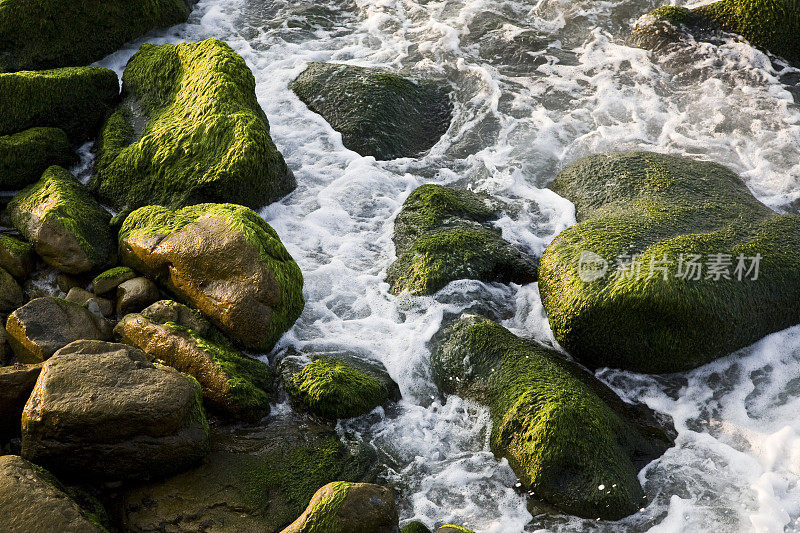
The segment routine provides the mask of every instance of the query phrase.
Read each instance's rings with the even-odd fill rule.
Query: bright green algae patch
[[[113,70],[91,67],[75,67],[41,71],[29,71],[0,74],[0,135],[18,133],[33,127],[54,127],[62,129],[73,142],[80,142],[94,137],[119,98],[119,82],[116,74]]]
[[[206,202],[233,202],[257,209],[288,194],[295,186],[294,177],[270,137],[268,121],[256,98],[254,77],[244,60],[222,41],[211,39],[200,42],[171,45],[146,44],[130,59],[123,76],[123,103],[105,124],[101,133],[95,172],[89,187],[117,208],[133,208],[153,204],[175,208]]]
[[[556,339],[572,356],[591,367],[610,367],[657,373],[689,370],[755,342],[762,337],[800,322],[800,310],[793,295],[800,290],[800,215],[778,215],[755,199],[736,174],[717,164],[668,155],[642,152],[591,155],[565,168],[549,187],[575,204],[578,224],[558,235],[541,256],[539,287],[543,304]],[[678,277],[681,254],[687,259],[696,254],[704,266],[717,254],[729,255],[729,279],[707,279],[708,269],[704,269],[699,280]],[[608,273],[599,279],[584,283],[579,273],[579,262],[583,252],[595,253],[610,263]],[[638,254],[642,275],[624,275],[616,263],[624,255]],[[748,270],[759,253],[761,257],[756,280],[752,272],[739,280],[735,272],[741,254]],[[649,266],[665,259],[671,263],[650,278]]]
[[[11,135],[0,136],[0,190],[17,190],[37,181],[45,170],[52,165],[67,166],[73,163],[76,159],[66,135],[62,130],[55,128],[33,128]]]
[[[38,254],[47,262],[65,272],[77,274],[106,266],[115,250],[114,237],[109,226],[110,216],[81,184],[66,170],[56,165],[46,170],[38,182],[24,189],[12,199],[7,208],[13,224],[34,246]]]
[[[287,390],[294,400],[302,404],[312,412],[328,419],[347,419],[367,413],[377,406],[387,402],[388,392],[385,386],[376,379],[357,369],[331,358],[320,357],[308,364],[288,380]]]
[[[291,88],[310,109],[319,114],[336,130],[341,133],[344,146],[364,156],[373,156],[379,160],[412,157],[432,147],[449,128],[452,108],[445,88],[429,80],[413,81],[402,76],[377,69],[338,64],[313,63],[291,84]]]
[[[111,2],[103,0],[0,0],[0,71],[32,70],[88,64],[98,60],[120,48],[124,43],[156,28],[168,27],[185,21],[189,13],[189,2],[182,0],[118,0]]]
[[[395,295],[407,290],[412,294],[433,294],[452,281],[460,279],[475,279],[487,282],[524,283],[536,281],[537,263],[535,259],[503,239],[500,231],[487,224],[500,216],[498,205],[487,196],[474,193],[470,191],[437,185],[423,185],[414,190],[404,204],[395,222],[394,241],[398,258],[387,270],[387,281]]]
[[[434,378],[443,392],[458,395],[487,404],[492,421],[490,443],[493,453],[506,458],[524,486],[535,496],[571,514],[589,518],[618,519],[635,512],[645,504],[645,496],[637,478],[637,472],[646,464],[663,453],[673,443],[646,409],[626,404],[596,378],[555,351],[516,336],[491,320],[476,316],[464,316],[440,333],[440,342],[432,360]]]

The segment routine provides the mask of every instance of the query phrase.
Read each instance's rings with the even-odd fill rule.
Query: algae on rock
[[[73,163],[76,159],[65,133],[57,128],[36,127],[15,134],[0,136],[0,190],[7,191],[19,190],[26,186],[39,180],[45,170],[52,165],[67,166]]]

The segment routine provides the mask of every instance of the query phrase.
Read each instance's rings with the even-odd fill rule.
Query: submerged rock
[[[794,62],[800,61],[800,12],[793,0],[722,0],[691,9],[673,6],[665,6],[657,8],[637,21],[632,36],[633,43],[646,48],[655,48],[663,43],[681,39],[688,30],[700,36],[715,31],[722,31],[739,34],[752,44]]]
[[[128,491],[123,498],[123,521],[129,531],[160,533],[167,523],[179,531],[198,531],[210,524],[220,533],[256,532],[261,533],[277,533],[301,514],[316,491],[322,486],[333,481],[368,482],[374,480],[376,456],[365,448],[345,446],[332,429],[294,419],[280,420],[271,419],[265,426],[248,429],[217,428],[212,430],[211,453],[202,466],[164,481]]]
[[[119,98],[119,82],[115,72],[108,69],[92,67],[73,67],[61,69],[0,74],[0,135],[14,134],[36,127],[53,127],[62,129],[73,142],[79,142],[93,137]],[[0,2],[0,12],[7,5],[8,0]]]
[[[496,455],[506,458],[522,484],[534,496],[568,513],[588,518],[618,519],[638,511],[645,503],[645,495],[637,477],[638,471],[672,445],[672,440],[656,421],[653,413],[644,407],[627,404],[592,375],[557,352],[516,336],[501,326],[483,317],[465,315],[439,334],[439,345],[432,358],[434,379],[442,391],[484,403],[488,406],[492,422],[489,446]]]
[[[166,300],[155,303],[140,313],[125,316],[115,328],[116,335],[124,342],[142,349],[147,355],[196,378],[203,389],[204,397],[212,407],[234,417],[257,422],[269,413],[273,390],[273,377],[269,366],[260,361],[251,359],[235,349],[225,337],[196,312],[176,302]]]
[[[337,481],[326,485],[317,491],[303,514],[294,522],[282,531],[282,533],[307,533],[311,532],[330,533],[398,533],[398,514],[392,492],[387,488],[372,484]]]
[[[73,163],[76,159],[65,133],[57,128],[46,128],[36,127],[11,135],[0,136],[0,190],[9,191],[18,190],[39,180],[43,172],[52,165],[67,166]]]
[[[0,367],[0,437],[11,435],[18,435],[20,431],[22,411],[34,387],[41,370],[41,364],[28,365],[20,364]]]
[[[130,59],[123,76],[123,103],[106,123],[100,135],[95,173],[89,185],[102,197],[116,207],[131,209],[150,204],[157,204],[173,208],[206,202],[231,202],[258,208],[278,199],[295,189],[294,177],[270,137],[268,121],[256,98],[254,77],[244,60],[222,41],[211,39],[196,43],[158,45],[146,44]]]
[[[33,245],[36,252],[45,262],[66,273],[79,274],[108,265],[114,250],[114,238],[110,225],[111,216],[104,210],[84,187],[66,170],[60,167],[54,166],[47,169],[39,181],[20,192],[7,206],[12,223]]]
[[[364,156],[373,156],[380,161],[403,157],[413,157],[435,145],[450,126],[452,107],[445,86],[426,80],[413,80],[382,70],[341,64],[311,63],[305,71],[291,84],[291,88],[311,110],[321,115],[336,130],[341,133],[344,146]]]
[[[556,339],[574,358],[591,367],[611,367],[643,372],[675,372],[694,368],[753,343],[768,334],[800,323],[800,308],[793,297],[800,284],[800,215],[778,215],[755,199],[737,175],[721,165],[680,157],[644,152],[593,154],[565,168],[549,187],[575,204],[578,224],[558,235],[543,253],[539,274],[539,288],[543,304]],[[597,276],[584,268],[598,264]]]
[[[101,340],[110,340],[112,335],[112,325],[101,317],[97,316],[79,304],[63,299],[51,297],[35,298],[9,315],[6,327],[9,342],[20,363],[37,363],[47,360],[58,350],[75,341],[84,339]]]
[[[284,332],[292,326],[304,307],[302,292],[303,278],[297,265],[284,247],[275,231],[255,212],[245,207],[231,204],[202,204],[174,211],[158,206],[149,206],[133,212],[125,221],[119,235],[120,256],[123,263],[155,280],[185,303],[197,308],[228,336],[245,347],[268,352]]]
[[[57,352],[45,363],[35,389],[24,410],[22,420],[22,456],[64,475],[114,480],[158,478],[179,472],[199,463],[208,451],[209,430],[202,404],[200,387],[195,380],[167,367],[157,367],[150,363],[141,351],[126,345],[96,341],[76,341]]]
[[[117,50],[126,42],[157,28],[167,27],[183,22],[187,19],[192,1],[188,0],[120,0],[113,2],[101,0],[38,0],[34,2],[23,0],[1,0],[0,5],[0,71],[30,70],[92,63]]]
[[[75,533],[108,533],[98,515],[80,506],[66,488],[51,474],[42,468],[18,456],[12,455],[0,456],[0,530],[11,533],[44,532]]]
[[[396,219],[394,237],[397,259],[387,270],[387,280],[394,295],[407,290],[412,294],[433,294],[452,281],[460,279],[475,279],[486,282],[525,283],[537,281],[538,260],[503,239],[500,230],[488,225],[493,220],[499,218],[499,205],[486,195],[477,194],[467,190],[429,184],[419,187],[408,197]]]
[[[31,244],[14,238],[9,236],[0,234],[0,268],[4,269],[17,279],[21,279],[27,277],[33,270],[35,261],[33,253],[33,248]]]

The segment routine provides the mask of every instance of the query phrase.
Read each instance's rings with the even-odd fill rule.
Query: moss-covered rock
[[[4,269],[0,267],[0,312],[8,312],[12,311],[24,303],[24,297],[23,290],[14,278]]]
[[[255,212],[245,207],[231,204],[202,204],[175,211],[156,206],[140,208],[127,217],[119,234],[119,250],[122,263],[154,279],[184,302],[198,309],[233,340],[249,348],[268,351],[283,333],[291,327],[305,306],[302,291],[303,279],[299,268],[284,247],[275,231]]]
[[[214,523],[213,530],[222,533],[256,532],[265,533],[278,533],[301,514],[316,491],[322,486],[333,481],[369,482],[374,480],[376,456],[365,447],[344,445],[332,429],[298,419],[270,419],[266,425],[250,429],[212,428],[211,453],[206,462],[198,468],[161,482],[130,490],[123,496],[123,519],[131,531],[154,533],[163,531],[164,524],[170,524],[180,531],[197,531],[203,529],[203,524]]]
[[[107,270],[96,276],[92,281],[92,286],[93,292],[97,295],[103,295],[115,290],[122,283],[138,276],[130,267],[118,266]]]
[[[76,159],[65,133],[57,128],[32,128],[22,132],[10,135],[0,136],[0,190],[18,190],[38,180],[46,169],[52,165],[67,166],[73,163]]]
[[[672,372],[690,369],[754,343],[762,337],[800,322],[800,310],[792,294],[800,290],[800,215],[778,215],[755,199],[736,174],[718,164],[662,154],[632,152],[592,155],[565,168],[549,187],[575,204],[578,224],[559,234],[543,253],[539,274],[539,287],[543,304],[556,339],[572,356],[591,367],[613,367],[645,372]],[[582,260],[589,252],[607,262],[608,272],[594,280],[581,270]],[[754,271],[754,257],[761,257]]]
[[[434,146],[449,127],[452,109],[447,90],[439,84],[425,80],[414,80],[382,70],[339,64],[311,63],[305,71],[291,84],[291,88],[311,110],[323,116],[333,128],[342,134],[343,145],[362,155],[384,160],[414,156]]]
[[[133,208],[153,204],[175,208],[206,202],[233,202],[257,209],[289,193],[295,186],[294,177],[270,137],[268,121],[256,98],[254,77],[243,59],[221,40],[210,39],[197,43],[184,43],[176,45],[145,45],[130,59],[123,76],[123,104],[109,119],[101,132],[95,172],[90,185],[100,196],[119,208]]]
[[[294,522],[282,531],[282,533],[396,533],[398,529],[398,515],[393,494],[389,489],[373,484],[338,481],[326,485],[317,491],[303,514]]]
[[[653,43],[651,37],[660,37],[672,40],[680,38],[681,34],[677,27],[686,27],[701,35],[706,31],[721,30],[741,35],[754,45],[794,62],[800,61],[800,12],[800,7],[795,0],[722,0],[691,9],[673,6],[665,6],[655,9],[637,22],[633,33],[634,43],[641,44]],[[664,29],[664,23],[672,25],[672,29]]]
[[[35,261],[33,252],[33,248],[31,244],[9,236],[0,234],[0,267],[6,270],[16,278],[21,279],[27,277],[33,270]]]
[[[40,0],[33,2],[22,0],[0,0],[0,71],[33,70],[93,63],[121,47],[124,43],[146,33],[152,29],[172,26],[186,20],[192,2],[185,0],[120,0],[113,2],[98,0]]]
[[[73,67],[61,69],[0,74],[0,135],[14,134],[36,127],[53,127],[62,129],[72,141],[77,142],[93,137],[117,101],[119,93],[119,83],[116,73],[109,69],[90,67]],[[0,2],[0,10],[5,1]]]
[[[81,184],[65,169],[55,166],[47,169],[38,182],[26,188],[13,198],[7,207],[12,223],[34,246],[36,253],[46,262],[64,272],[78,274],[106,266],[115,250],[113,234],[110,227],[110,216]]]
[[[273,377],[269,366],[260,361],[249,358],[234,348],[224,336],[196,312],[174,301],[165,300],[158,302],[139,313],[125,316],[115,328],[115,333],[121,341],[142,349],[148,356],[195,377],[203,389],[204,397],[210,407],[234,417],[257,422],[269,413],[271,399],[273,395]]]
[[[571,514],[591,518],[618,519],[633,513],[645,505],[645,496],[636,475],[643,466],[663,453],[673,443],[648,409],[626,404],[596,378],[557,352],[516,336],[504,328],[488,319],[472,315],[462,317],[439,334],[439,344],[432,360],[435,381],[444,393],[460,395],[488,405],[492,422],[490,445],[494,454],[506,458],[523,485],[535,496]]]
[[[431,533],[431,530],[421,522],[415,521],[408,524],[401,529],[400,533]]]
[[[396,219],[394,241],[398,259],[387,269],[387,280],[394,295],[407,290],[412,294],[432,294],[452,281],[460,279],[475,279],[487,282],[526,283],[537,280],[537,260],[502,238],[501,231],[488,225],[493,220],[499,218],[499,203],[487,196],[456,188],[427,184],[419,187],[408,197]]]
[[[459,525],[450,524],[446,524],[436,529],[436,533],[475,533],[474,531],[467,528]]]

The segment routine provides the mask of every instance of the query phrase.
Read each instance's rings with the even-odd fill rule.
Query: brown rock
[[[0,367],[0,436],[19,434],[23,409],[34,387],[41,370],[41,364],[29,365],[17,364],[12,366]]]
[[[155,283],[148,279],[143,277],[136,277],[120,284],[117,288],[117,299],[116,310],[118,316],[123,316],[129,313],[137,312],[161,299],[159,290]]]
[[[13,277],[5,270],[0,267],[0,312],[7,312],[15,309],[24,303],[24,298],[22,289]]]

